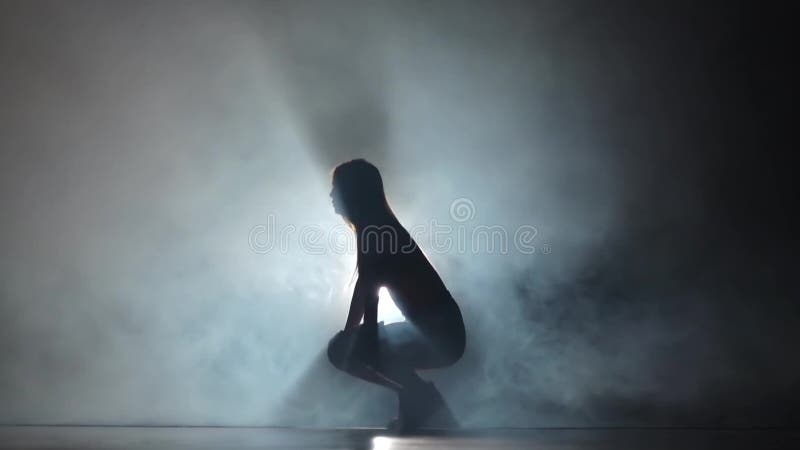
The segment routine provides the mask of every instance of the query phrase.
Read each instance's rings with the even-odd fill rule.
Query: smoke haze
[[[790,164],[780,151],[793,91],[778,25],[767,35],[755,28],[776,19],[731,6],[722,10],[635,2],[590,5],[578,2],[5,2],[0,5],[0,203],[0,423],[204,424],[333,426],[385,424],[395,408],[390,394],[337,373],[323,356],[327,341],[344,323],[355,256],[304,250],[298,243],[305,226],[342,230],[329,202],[329,171],[339,162],[362,156],[380,166],[393,208],[406,226],[436,223],[466,226],[536,227],[535,253],[441,250],[428,238],[419,241],[463,309],[469,337],[466,355],[455,367],[431,373],[465,426],[710,425],[797,425],[800,366],[792,348],[799,335],[796,295]],[[250,247],[253,228],[265,224],[288,233],[287,247],[259,253]],[[470,221],[454,222],[449,209],[457,198],[475,205]]]

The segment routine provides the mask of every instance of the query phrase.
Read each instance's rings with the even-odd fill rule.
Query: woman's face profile
[[[342,201],[340,193],[335,184],[333,184],[330,194],[331,201],[335,214],[343,215]]]

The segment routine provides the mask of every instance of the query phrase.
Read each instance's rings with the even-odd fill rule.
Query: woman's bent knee
[[[452,343],[443,348],[442,355],[442,367],[444,367],[452,365],[459,361],[463,355],[465,350],[465,346],[463,342],[459,343]]]
[[[461,359],[465,351],[466,345],[466,337],[462,330],[462,331],[446,340],[443,346],[443,359],[444,357],[443,366],[449,366],[454,364]]]
[[[329,342],[327,350],[327,355],[329,360],[333,366],[340,370],[344,370],[345,364],[345,351],[343,339],[341,338],[341,334],[336,334]]]

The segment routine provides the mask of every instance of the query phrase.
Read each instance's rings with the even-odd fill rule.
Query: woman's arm
[[[363,317],[366,325],[373,325],[377,323],[377,315],[378,287],[374,281],[367,275],[360,273],[355,285],[346,324],[344,329],[345,331],[355,329],[360,323]]]

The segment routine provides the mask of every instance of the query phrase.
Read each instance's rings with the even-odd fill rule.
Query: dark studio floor
[[[629,449],[752,449],[756,450],[800,448],[800,430],[766,429],[746,430],[674,429],[523,429],[462,430],[457,432],[432,431],[414,436],[393,436],[377,429],[236,428],[182,427],[4,426],[0,430],[0,449],[124,449],[133,450],[278,449],[360,449],[389,450],[412,449],[573,449],[577,450],[600,449],[624,450]]]

